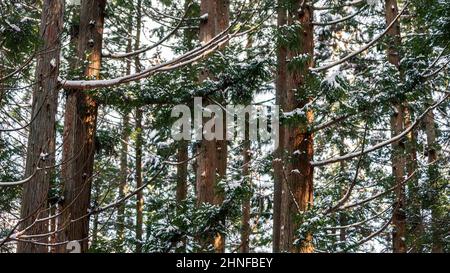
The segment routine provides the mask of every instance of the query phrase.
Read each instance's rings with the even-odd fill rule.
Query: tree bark
[[[38,168],[51,167],[55,164],[56,118],[58,99],[58,81],[61,46],[61,36],[63,28],[64,0],[44,0],[40,29],[40,36],[43,42],[41,49],[43,53],[38,56],[35,75],[36,83],[33,88],[32,118],[36,117],[30,126],[28,142],[25,177],[30,177]],[[54,177],[53,169],[38,171],[30,181],[23,186],[21,213],[21,219],[24,219],[20,226],[21,231],[27,228],[26,235],[48,234],[48,221],[34,222],[37,218],[46,216],[47,200],[50,182]],[[47,246],[41,246],[22,242],[18,242],[17,252],[48,252]],[[48,238],[44,237],[41,243],[47,243]]]
[[[408,199],[405,201],[408,208],[408,218],[407,222],[408,232],[408,239],[412,253],[419,253],[423,252],[423,241],[425,232],[424,228],[422,212],[422,205],[418,177],[416,173],[418,168],[417,163],[417,139],[415,131],[411,131],[407,136],[406,149],[406,168],[408,176],[413,175],[413,176],[407,185],[408,189]],[[412,126],[412,113],[408,103],[405,103],[405,128]]]
[[[284,182],[283,168],[284,146],[285,127],[281,126],[279,130],[279,145],[274,154],[275,156],[273,161],[274,175],[273,220],[273,234],[272,238],[273,244],[273,252],[280,252],[281,218],[281,208],[282,190],[283,180]],[[283,43],[278,41],[277,44],[277,64],[276,87],[276,103],[281,106],[285,104],[284,99],[286,90],[287,68],[287,48]],[[279,29],[287,24],[287,11],[281,4],[282,0],[278,0],[278,4],[277,25]]]
[[[142,142],[143,144],[142,129],[143,131],[142,122],[143,116],[141,108],[136,108],[136,130],[137,134],[136,139],[136,188],[140,188],[143,184],[142,173]],[[143,217],[144,201],[143,192],[139,191],[136,196],[137,197],[136,204],[136,253],[142,253],[143,226]]]
[[[348,189],[347,180],[344,176],[341,180],[340,178],[340,198],[344,197]],[[340,226],[344,226],[348,224],[348,221],[347,216],[345,212],[339,212],[338,215],[338,221]],[[345,242],[347,238],[347,230],[346,228],[342,228],[340,229],[339,230],[339,241],[342,246]],[[339,162],[341,175],[343,175],[345,172],[347,168],[347,163],[344,161]],[[345,154],[346,152],[344,148],[345,147],[339,147],[340,153],[341,156]],[[345,137],[341,135],[341,143],[345,143]]]
[[[244,198],[242,206],[242,219],[241,234],[241,238],[240,253],[248,253],[250,250],[250,232],[251,234],[250,225],[251,199],[250,194]],[[251,185],[250,167],[251,155],[251,141],[247,139],[244,140],[242,153],[243,159],[242,175],[247,184]],[[248,133],[248,123],[247,124],[246,133]],[[248,139],[248,134],[246,136]]]
[[[433,111],[430,111],[428,115],[426,116],[424,121],[427,140],[427,153],[429,166],[428,169],[428,184],[431,194],[431,226],[432,248],[433,253],[444,253],[444,240],[445,232],[442,226],[445,215],[439,205],[439,197],[440,193],[439,178],[440,177],[438,163],[438,145],[436,140],[437,134],[437,130],[435,122],[435,117]]]
[[[183,213],[182,208],[183,203],[187,197],[187,193],[188,163],[188,141],[183,140],[178,144],[177,153],[177,159],[178,163],[177,168],[177,175],[176,196],[177,214],[180,215]],[[183,253],[186,251],[186,239],[184,236],[181,240],[182,246],[177,248],[176,252]]]
[[[217,183],[226,176],[227,154],[227,144],[226,140],[221,141],[211,140],[213,141],[202,140],[199,148],[200,154],[198,159],[196,184],[197,196],[197,201],[198,205],[206,203],[219,205],[223,202],[223,197],[220,190],[217,187]],[[201,21],[199,36],[201,42],[208,42],[218,34],[226,29],[229,24],[229,0],[201,0],[200,11],[202,16],[208,14],[207,18]],[[211,244],[214,246],[215,252],[224,252],[225,244],[225,239],[224,234],[217,233],[214,237],[201,242],[204,248]],[[200,80],[205,80],[209,75],[208,71],[203,71],[200,76]],[[218,175],[219,180],[216,180],[216,172]],[[225,219],[221,219],[223,225]]]
[[[242,253],[248,253],[250,250],[250,239],[251,229],[250,224],[251,202],[251,193],[250,193],[244,197],[242,203],[242,212],[241,235],[241,242],[239,251]],[[243,178],[246,184],[251,188],[252,184],[250,172],[251,154],[251,141],[249,138],[249,124],[250,120],[245,120],[245,138],[243,142],[242,156],[243,160],[242,173]],[[253,38],[250,34],[247,39],[247,43],[246,48],[248,49],[252,48],[253,44]],[[250,99],[247,103],[251,103]],[[249,55],[246,57],[251,58]]]
[[[392,143],[392,168],[395,185],[398,186],[395,191],[394,209],[392,222],[394,226],[394,230],[392,234],[393,248],[393,252],[398,253],[402,253],[406,252],[406,229],[405,196],[405,187],[403,183],[405,175],[406,162],[405,157],[405,144],[403,140]],[[387,52],[389,62],[394,65],[400,70],[400,54],[398,50],[401,44],[400,31],[400,26],[398,20],[387,33],[387,35],[391,40]],[[405,125],[405,110],[404,101],[399,100],[399,101],[394,102],[393,106],[395,110],[391,118],[391,128],[392,136],[396,136],[403,132]],[[385,15],[387,25],[391,24],[398,14],[398,9],[397,0],[385,0]]]
[[[186,199],[187,195],[187,178],[188,172],[187,174],[188,162],[188,143],[185,141],[181,141],[178,146],[177,157],[178,164],[177,167],[177,177],[176,196],[176,200],[178,206],[180,204]]]
[[[136,141],[136,187],[138,188],[142,187],[143,183],[142,172],[142,161],[143,129],[143,113],[139,106],[136,110],[136,134],[137,132]],[[139,191],[136,196],[137,197],[136,204],[136,253],[141,253],[143,245],[142,243],[143,239],[143,218],[144,200],[143,191]],[[140,46],[141,35],[142,19],[142,1],[138,0],[136,7],[137,21],[137,25],[135,43],[135,50],[138,50]],[[135,62],[135,67],[137,74],[141,69],[140,57],[136,56],[134,60]]]
[[[129,130],[130,132],[129,123],[129,116],[127,112],[123,117],[122,126],[122,132],[121,137],[122,145],[121,143],[120,162],[120,166],[119,189],[119,201],[125,197],[127,189],[128,171],[128,152]],[[117,241],[116,252],[123,252],[123,247],[125,231],[125,208],[126,202],[122,202],[118,207],[117,212]]]
[[[119,200],[124,198],[126,194],[127,189],[128,171],[128,146],[130,131],[130,118],[127,110],[123,117],[122,123],[120,166],[119,196]],[[125,214],[126,202],[122,202],[118,207],[117,214],[118,212],[117,221],[117,243],[116,252],[123,252],[123,248],[125,227]],[[131,15],[128,20],[128,30],[129,36],[127,40],[127,52],[132,52],[132,42],[133,18]],[[131,75],[131,59],[127,57],[126,62],[126,75]]]
[[[88,251],[89,216],[92,176],[93,175],[98,104],[92,96],[83,92],[75,90],[67,90],[68,95],[66,100],[63,155],[64,164],[62,168],[63,191],[64,197],[62,222],[72,221],[61,234],[61,242],[78,240],[81,246],[81,252]],[[106,0],[82,0],[80,10],[80,25],[77,52],[78,58],[77,67],[83,69],[83,77],[90,79],[100,79],[101,55]],[[84,65],[84,60],[88,61],[88,66]]]
[[[284,149],[287,154],[284,159],[284,170],[282,188],[281,218],[280,251],[291,252],[312,252],[314,249],[312,243],[312,234],[308,233],[302,238],[296,235],[300,224],[297,219],[300,213],[309,209],[313,204],[313,167],[310,162],[313,160],[314,149],[313,148],[313,134],[308,131],[309,124],[312,124],[314,117],[311,110],[307,110],[305,120],[297,124],[292,124],[284,125],[286,132],[284,136]],[[310,100],[305,87],[306,79],[309,75],[308,69],[313,66],[314,51],[313,28],[313,8],[305,2],[303,7],[299,7],[302,1],[297,1],[288,18],[288,24],[292,25],[298,22],[301,26],[301,34],[298,43],[298,48],[292,49],[288,48],[287,53],[287,60],[290,60],[302,54],[306,54],[309,58],[301,67],[297,67],[287,70],[286,89],[278,91],[283,93],[283,103],[280,108],[286,112],[292,111],[295,109],[304,107]],[[294,245],[294,242],[298,239],[298,244]]]

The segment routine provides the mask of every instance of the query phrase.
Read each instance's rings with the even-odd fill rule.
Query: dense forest
[[[445,253],[450,251],[450,0],[66,0],[0,0],[0,253],[125,253],[258,253],[267,252],[320,253],[379,252],[410,253]]]

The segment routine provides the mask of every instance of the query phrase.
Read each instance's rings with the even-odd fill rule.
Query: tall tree
[[[41,53],[38,57],[35,75],[36,83],[33,87],[32,121],[30,128],[28,143],[25,176],[31,178],[23,187],[21,214],[22,222],[20,228],[26,231],[26,235],[36,235],[48,233],[48,221],[35,222],[37,218],[41,218],[47,216],[47,200],[50,182],[54,177],[56,130],[55,120],[57,111],[58,97],[58,82],[61,48],[61,38],[63,26],[64,0],[45,0],[43,2],[40,29],[40,36],[42,40]],[[20,241],[17,247],[17,252],[47,252],[47,246],[37,245]],[[45,244],[48,238],[41,236],[40,242]]]
[[[120,166],[119,189],[119,199],[123,199],[126,195],[128,178],[128,145],[130,134],[130,117],[127,109],[122,118],[121,148],[120,155]],[[123,250],[124,237],[125,227],[125,216],[126,202],[122,202],[118,207],[117,211],[118,215],[117,224],[117,251],[119,252]],[[133,16],[131,16],[132,10],[130,8],[130,15],[128,19],[128,24],[127,31],[128,29],[127,47],[126,52],[131,52],[133,48],[133,38],[132,34],[133,28]],[[126,75],[130,75],[131,73],[132,60],[129,58],[125,59],[126,65]]]
[[[407,174],[412,177],[407,185],[408,191],[408,198],[406,199],[407,213],[407,235],[411,246],[408,246],[413,253],[419,253],[423,251],[424,226],[422,214],[422,203],[420,197],[420,189],[417,171],[418,171],[417,146],[417,136],[415,131],[411,131],[407,136],[405,149],[407,162],[406,167]],[[412,111],[408,102],[405,102],[405,128],[412,126]]]
[[[424,120],[425,130],[427,141],[427,148],[426,153],[428,157],[428,161],[429,165],[428,170],[428,185],[430,188],[431,196],[431,223],[432,251],[434,253],[444,253],[444,244],[443,240],[444,236],[444,223],[445,215],[439,203],[441,188],[439,183],[440,179],[438,164],[438,153],[437,132],[434,113],[430,111]]]
[[[275,157],[273,161],[274,175],[273,219],[273,234],[272,238],[273,244],[273,252],[280,252],[281,219],[281,209],[282,187],[284,179],[283,172],[283,161],[282,159],[284,155],[283,148],[284,143],[285,127],[281,125],[279,132],[279,144],[275,153]],[[277,105],[284,105],[284,93],[286,89],[287,65],[287,51],[286,44],[279,38],[276,45],[277,49],[277,63],[276,86],[276,101]],[[278,30],[281,34],[283,28],[287,23],[287,11],[284,4],[284,0],[278,0],[277,15],[277,24]]]
[[[143,151],[142,153],[143,145],[143,112],[141,108],[137,106],[135,113],[135,117],[136,143],[135,153],[136,159],[136,188],[141,188],[143,184],[142,169],[142,161]],[[142,253],[143,226],[143,219],[144,199],[143,192],[139,191],[136,196],[136,253]],[[142,16],[142,1],[138,0],[135,7],[136,15],[136,32],[134,49],[138,50],[140,46],[141,38]],[[141,64],[139,54],[134,57],[135,69],[137,73],[141,71]]]
[[[120,155],[120,167],[119,188],[119,192],[118,196],[119,200],[123,199],[127,193],[128,171],[128,146],[130,127],[129,114],[125,113],[122,119],[122,125],[121,142],[122,140]],[[126,202],[122,202],[117,209],[117,252],[123,251],[123,246],[125,235],[125,216]]]
[[[405,144],[403,140],[392,143],[392,169],[396,187],[395,192],[395,197],[393,217],[392,221],[394,226],[394,230],[392,234],[393,246],[393,252],[406,252],[406,226],[405,187],[403,182],[405,175],[406,168],[405,149]],[[388,61],[400,71],[400,54],[399,49],[401,45],[400,24],[396,20],[394,25],[389,29],[387,35],[390,39],[389,47],[387,52],[388,56]],[[395,136],[401,134],[405,127],[405,109],[404,100],[399,99],[393,103],[394,112],[391,118],[391,127],[392,135]],[[398,14],[398,9],[397,0],[385,0],[385,16],[387,25],[391,24],[394,21]]]
[[[250,224],[251,202],[251,197],[249,194],[244,197],[242,205],[242,215],[241,234],[240,253],[248,253],[250,250],[250,235],[251,231]],[[251,159],[251,140],[245,139],[243,145],[242,154],[243,160],[242,173],[244,180],[246,184],[251,185],[250,167]],[[248,122],[246,127],[246,134],[248,131]]]
[[[244,197],[242,201],[241,233],[241,240],[239,252],[243,253],[248,253],[250,250],[250,239],[251,229],[250,225],[251,211],[251,193],[247,193]],[[242,170],[242,174],[245,184],[250,190],[252,182],[250,173],[251,155],[251,141],[249,138],[250,134],[249,132],[250,126],[249,128],[250,117],[245,120],[245,138],[242,144],[242,155],[243,161]],[[248,35],[247,40],[246,49],[251,49],[253,46],[253,39],[252,35]],[[251,58],[250,54],[247,54],[247,58]],[[246,103],[251,103],[251,101],[246,101]]]
[[[300,226],[298,219],[301,213],[311,208],[313,203],[313,168],[311,164],[313,157],[313,135],[308,129],[313,121],[313,112],[309,109],[305,109],[305,116],[297,123],[291,122],[283,125],[285,132],[282,140],[285,154],[283,163],[284,173],[282,179],[280,250],[294,252],[313,252],[312,234],[308,233],[303,238],[299,238],[297,230]],[[282,96],[281,103],[281,109],[285,112],[289,112],[306,107],[311,98],[307,90],[307,83],[309,75],[309,69],[314,63],[313,8],[307,1],[296,1],[287,7],[287,23],[291,26],[297,26],[294,30],[299,32],[295,41],[295,45],[289,45],[286,52],[287,66],[285,89],[276,91]],[[292,60],[301,56],[305,56],[304,60],[299,64]]]
[[[91,95],[79,90],[67,90],[64,135],[62,176],[64,197],[62,223],[70,223],[60,236],[60,242],[76,240],[80,242],[82,253],[88,250],[90,196],[94,162],[96,126],[97,122],[98,103]],[[80,10],[80,22],[77,52],[78,61],[77,68],[81,70],[85,79],[100,79],[100,74],[102,55],[103,34],[106,0],[82,0]]]
[[[225,177],[226,173],[227,155],[227,144],[226,140],[202,140],[200,145],[197,169],[197,179],[196,183],[197,191],[197,201],[199,205],[205,203],[220,205],[223,201],[223,197],[221,192],[217,185],[218,182]],[[229,23],[229,0],[202,0],[200,7],[201,17],[203,18],[200,25],[200,41],[205,44],[228,27]],[[203,242],[206,248],[208,244],[212,243],[216,252],[224,252],[224,234],[217,233],[214,239]],[[207,71],[202,71],[202,75],[200,75],[200,80],[204,80],[211,76]],[[216,180],[216,173],[218,177]]]

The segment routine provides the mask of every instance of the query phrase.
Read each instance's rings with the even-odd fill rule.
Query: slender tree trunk
[[[296,234],[300,225],[298,218],[300,213],[309,209],[313,204],[313,168],[310,163],[313,158],[313,135],[308,130],[309,125],[313,122],[313,114],[311,110],[307,110],[306,113],[305,121],[298,124],[292,124],[286,125],[286,133],[284,137],[284,148],[287,154],[284,163],[284,172],[282,185],[281,222],[281,232],[280,236],[281,240],[280,250],[291,252],[313,252],[312,237],[312,233],[305,234],[303,238],[299,238]],[[313,18],[313,8],[305,2],[302,8],[299,4],[304,2],[298,0],[289,14],[288,23],[291,25],[298,23],[301,25],[301,34],[298,42],[300,45],[294,49],[287,49],[287,60],[290,60],[302,54],[307,54],[309,58],[302,67],[294,67],[288,70],[285,93],[281,107],[286,113],[295,109],[304,107],[310,100],[306,92],[305,84],[306,80],[309,75],[308,68],[313,66],[314,51],[313,28],[312,22]],[[295,246],[294,243],[297,239],[301,239]]]
[[[347,216],[345,212],[339,212],[338,215],[338,221],[340,226],[344,226],[348,224],[348,221]],[[342,178],[340,182],[340,188],[341,198],[344,197],[348,187],[347,184],[347,179],[343,178]],[[342,227],[339,231],[339,240],[341,244],[344,244],[346,240],[347,234],[347,229]],[[345,161],[341,161],[340,164],[340,171],[342,176],[345,172],[347,167],[347,163]],[[345,154],[346,153],[344,148],[340,146],[340,154],[341,156]],[[345,138],[343,135],[341,138],[342,142],[340,143],[345,143]]]
[[[61,234],[61,242],[77,240],[81,243],[81,252],[86,252],[88,248],[89,222],[89,212],[95,149],[95,139],[97,120],[98,105],[93,97],[83,92],[74,90],[67,90],[68,94],[66,101],[63,155],[64,164],[62,171],[64,201],[63,206],[63,222],[72,221]],[[99,79],[101,64],[104,20],[106,0],[82,0],[80,11],[80,25],[77,51],[78,59],[77,67],[84,69],[83,77],[90,79]],[[89,65],[83,64],[86,59]]]
[[[196,186],[197,190],[197,202],[199,205],[204,203],[215,204],[221,204],[223,200],[223,196],[221,196],[221,191],[217,189],[217,182],[225,178],[226,174],[227,154],[227,141],[213,141],[202,140],[199,148],[200,152],[198,159]],[[207,18],[201,21],[200,28],[200,42],[208,42],[215,36],[227,28],[229,24],[229,0],[202,0],[200,7],[201,16],[207,14]],[[215,237],[200,243],[205,247],[212,243],[216,252],[224,252],[224,234],[216,233]],[[203,71],[200,80],[205,80],[209,76],[207,71]],[[216,182],[216,172],[217,172],[219,180]],[[223,225],[225,219],[221,219]]]
[[[53,168],[36,172],[37,168],[52,167],[55,163],[56,118],[58,99],[58,81],[61,46],[61,36],[63,29],[64,0],[44,0],[40,30],[40,36],[43,42],[41,49],[43,53],[38,56],[35,75],[36,83],[33,88],[32,118],[35,117],[30,127],[28,143],[25,177],[33,176],[31,180],[23,186],[21,217],[24,221],[20,225],[21,230],[27,229],[26,235],[44,234],[48,232],[48,221],[34,222],[37,217],[46,217],[47,199],[50,182],[54,176]],[[17,248],[17,252],[48,252],[47,247],[27,243],[19,242]],[[41,243],[47,243],[48,239],[44,237]]]
[[[187,197],[188,185],[188,167],[189,162],[188,158],[189,154],[189,143],[187,140],[183,140],[178,143],[177,152],[177,157],[179,164],[177,167],[177,177],[176,194],[177,214],[180,215],[185,212],[182,210],[183,206],[182,206]],[[191,29],[185,29],[183,33],[183,44],[186,46],[187,50],[192,50],[194,47],[194,43],[198,34],[198,29],[193,30]],[[194,17],[194,16],[199,17],[198,12],[191,8],[192,2],[191,0],[185,2],[184,8],[188,15]],[[181,253],[186,253],[186,245],[187,241],[185,236],[180,240],[183,246],[177,247],[176,252]],[[195,147],[194,148],[193,154],[196,154]],[[195,165],[192,170],[196,170]]]
[[[274,174],[273,221],[273,252],[280,252],[281,219],[281,209],[282,187],[284,179],[283,172],[284,172],[283,168],[284,146],[284,139],[286,128],[281,125],[279,132],[279,145],[275,153],[275,158],[273,162]],[[277,60],[276,91],[276,101],[277,105],[284,105],[286,89],[287,69],[287,64],[286,60],[287,56],[287,48],[282,42],[278,41],[277,44]],[[287,24],[287,11],[281,4],[282,0],[278,0],[278,7],[277,24],[279,29],[280,29]]]
[[[142,145],[143,141],[142,134],[143,127],[142,126],[142,122],[143,116],[141,108],[136,108],[136,130],[137,134],[136,139],[136,187],[138,188],[142,187],[143,183],[142,174]],[[140,191],[137,193],[136,208],[136,253],[142,253],[143,228],[143,216],[144,202],[143,191]]]
[[[177,150],[177,159],[178,163],[177,168],[177,177],[176,194],[177,214],[180,215],[183,213],[182,207],[183,203],[186,199],[187,195],[187,189],[188,167],[188,142],[184,140],[179,142]],[[186,239],[184,236],[181,240],[182,245],[181,247],[177,247],[176,251],[180,253],[186,252]]]
[[[250,225],[251,199],[251,195],[249,195],[244,198],[242,206],[242,219],[241,234],[241,238],[240,253],[248,253],[250,249],[250,232],[251,234]],[[245,182],[251,185],[250,167],[251,153],[251,140],[246,139],[243,144],[243,148],[242,152],[243,160],[242,174]],[[246,125],[246,134],[248,139],[248,122]]]
[[[94,214],[93,219],[92,230],[92,234],[91,247],[92,247],[96,248],[98,244],[99,224],[99,214]],[[93,199],[94,207],[95,207],[99,204],[100,198],[100,185],[101,181],[97,180],[96,179],[93,183],[93,190],[95,194],[94,195]]]
[[[136,141],[136,187],[138,188],[142,187],[143,183],[142,172],[142,161],[143,129],[143,113],[139,106],[136,110],[136,134],[137,132]],[[136,253],[142,253],[143,229],[143,218],[144,200],[143,191],[139,191],[137,195],[136,206]],[[135,50],[138,50],[140,46],[141,33],[142,19],[142,1],[138,0],[136,7],[137,20],[136,25],[137,23],[135,46]],[[140,72],[141,68],[140,57],[137,55],[135,58],[135,66],[136,72]]]
[[[406,152],[406,168],[408,176],[414,175],[408,184],[408,195],[407,204],[409,217],[407,222],[408,230],[408,235],[412,253],[421,253],[423,250],[424,229],[422,213],[422,207],[418,177],[418,174],[414,173],[418,170],[417,161],[417,148],[416,135],[414,131],[412,131],[407,135]],[[405,104],[405,128],[412,126],[412,114],[409,105]]]
[[[438,163],[438,145],[436,140],[437,132],[434,113],[431,110],[424,120],[427,139],[427,153],[429,166],[428,169],[428,187],[430,187],[431,197],[431,226],[432,248],[432,253],[443,253],[444,251],[443,247],[444,243],[443,239],[445,235],[445,230],[443,229],[445,213],[449,213],[440,208],[439,202],[440,189],[439,176],[440,178]]]
[[[215,191],[214,196],[214,204],[218,205],[222,205],[224,199],[224,195],[223,188],[218,184],[226,179],[227,167],[228,144],[226,138],[226,130],[225,132],[226,124],[226,114],[223,117],[223,126],[224,130],[223,135],[224,140],[220,140],[216,141],[216,145],[217,151],[216,150],[217,169],[217,177],[214,188]],[[225,253],[225,234],[217,232],[214,242],[214,246],[215,252],[220,253]],[[223,214],[220,220],[221,224],[225,229],[226,221],[226,216]]]
[[[125,197],[127,189],[128,171],[128,146],[130,131],[130,120],[128,112],[125,112],[122,121],[121,145],[120,166],[119,196],[119,199],[123,199]],[[123,252],[124,235],[125,229],[125,214],[126,202],[122,202],[118,207],[117,226],[117,247],[116,252]],[[129,36],[127,40],[127,52],[132,52],[132,40],[133,20],[131,15],[128,21],[128,32]],[[126,62],[126,75],[131,75],[131,59],[127,57]]]
[[[178,146],[177,159],[178,163],[177,168],[177,177],[176,196],[176,200],[177,204],[180,204],[186,199],[187,195],[187,178],[188,172],[187,174],[188,162],[188,145],[187,141],[182,140],[179,144]]]
[[[5,64],[5,57],[4,57],[2,52],[0,52],[0,79],[4,77],[5,76],[5,72],[4,68]],[[6,94],[5,90],[5,86],[4,81],[0,81],[0,108],[1,110],[3,100]],[[1,138],[1,133],[0,135],[0,140]],[[0,151],[1,153],[1,149]]]
[[[129,130],[130,132],[129,123],[129,116],[127,112],[123,117],[122,126],[122,130],[121,139],[122,143],[121,146],[120,163],[119,200],[124,198],[126,194],[127,189],[128,171],[128,152]],[[117,212],[117,245],[116,252],[123,252],[123,247],[125,231],[125,208],[126,202],[122,202],[118,207]]]
[[[395,191],[395,197],[393,217],[392,221],[394,226],[394,230],[392,235],[393,245],[393,252],[400,253],[406,252],[406,229],[405,196],[405,187],[403,182],[405,175],[406,162],[405,157],[405,146],[404,141],[399,141],[392,144],[393,153],[392,156],[392,167],[395,184],[397,187]],[[394,65],[400,70],[400,55],[398,50],[401,44],[400,35],[400,26],[397,21],[392,28],[388,31],[387,36],[391,39],[387,53],[389,62]],[[391,118],[391,130],[393,136],[400,134],[405,129],[405,110],[403,101],[398,101],[393,104],[395,111]],[[385,0],[385,11],[386,23],[389,25],[395,18],[398,14],[398,9],[397,0]]]
[[[242,210],[241,238],[240,250],[238,250],[242,253],[248,253],[250,250],[250,239],[251,229],[250,224],[251,202],[251,193],[243,197]],[[242,156],[243,158],[242,175],[245,182],[251,188],[252,183],[250,174],[251,152],[251,141],[249,138],[249,124],[250,120],[245,120],[245,138],[243,142]],[[251,49],[253,45],[253,38],[250,34],[247,39],[247,43],[246,48]],[[250,99],[247,103],[251,103]],[[251,58],[249,55],[246,57]]]
[[[216,141],[216,146],[217,150],[216,154],[217,164],[217,179],[215,187],[215,192],[214,203],[217,205],[221,205],[224,200],[224,193],[222,188],[218,184],[226,179],[227,170],[228,154],[228,143],[226,139],[226,114],[223,117],[223,140]],[[216,26],[215,35],[216,35],[225,30],[229,25],[229,0],[218,0],[216,8]],[[225,252],[225,234],[221,233],[217,233],[216,235],[214,247],[216,253],[221,253]],[[222,219],[220,219],[222,225],[225,229],[226,221],[226,215],[223,215]]]

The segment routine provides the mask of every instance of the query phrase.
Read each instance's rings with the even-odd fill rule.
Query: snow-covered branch
[[[341,23],[345,21],[349,20],[355,17],[367,8],[368,6],[366,5],[357,11],[352,14],[349,15],[342,18],[326,22],[312,22],[313,25],[318,26],[327,26],[336,24]]]
[[[395,18],[387,27],[383,32],[378,35],[371,41],[357,50],[340,59],[326,65],[314,68],[309,69],[314,72],[321,72],[329,69],[341,64],[358,55],[375,45],[381,38],[385,36],[388,32],[394,25],[399,19],[409,5],[409,2],[407,2],[402,9]]]
[[[156,43],[146,47],[139,49],[135,51],[123,53],[102,53],[102,56],[106,58],[118,59],[131,57],[144,53],[153,49],[157,47],[174,35],[180,28],[185,21],[189,8],[193,5],[189,5],[184,14],[182,18],[174,28],[167,35],[157,42]]]
[[[325,160],[321,161],[312,161],[311,164],[316,167],[328,165],[334,163],[352,159],[359,156],[370,153],[391,144],[400,140],[406,136],[410,132],[425,118],[428,113],[437,107],[449,98],[450,94],[447,94],[440,100],[431,106],[415,120],[415,122],[401,133],[387,140],[373,146],[357,152],[349,153],[345,155]]]

